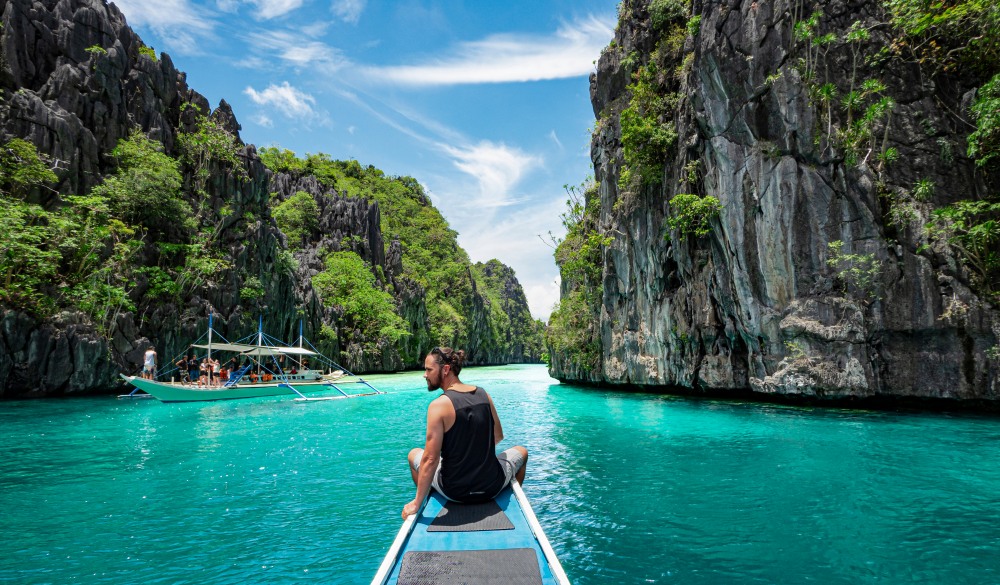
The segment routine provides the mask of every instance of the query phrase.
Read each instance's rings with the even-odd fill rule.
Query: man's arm
[[[415,499],[405,505],[402,514],[404,519],[410,515],[415,514],[431,489],[432,480],[439,464],[444,432],[444,404],[438,401],[448,399],[442,396],[435,400],[429,405],[427,415],[427,425],[425,445],[418,472],[417,491]]]
[[[494,432],[495,444],[500,444],[504,438],[504,434],[498,413],[494,405],[491,397],[487,394],[494,421]]]

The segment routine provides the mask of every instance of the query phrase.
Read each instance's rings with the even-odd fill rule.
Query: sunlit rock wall
[[[966,157],[967,110],[975,80],[955,78],[943,85],[921,75],[919,68],[860,68],[859,77],[878,76],[896,102],[884,140],[901,153],[898,161],[881,170],[872,155],[849,165],[824,133],[827,122],[809,97],[794,65],[804,54],[793,38],[794,17],[822,9],[821,32],[840,36],[858,20],[872,31],[867,53],[888,42],[879,2],[693,2],[692,14],[701,16],[700,31],[683,42],[689,65],[677,62],[681,100],[674,117],[679,139],[661,182],[632,194],[618,189],[622,157],[618,114],[627,103],[626,56],[649,62],[658,39],[652,30],[646,1],[624,1],[613,45],[601,55],[590,89],[598,125],[592,141],[592,157],[600,192],[600,230],[615,239],[604,251],[601,323],[602,365],[597,371],[562,371],[556,358],[552,374],[562,379],[723,394],[799,395],[814,398],[862,398],[909,397],[996,401],[999,397],[998,364],[986,355],[998,342],[996,309],[971,291],[969,274],[946,248],[928,243],[921,227],[926,215],[902,226],[886,225],[886,202],[878,192],[909,191],[920,177],[936,183],[931,205],[938,206],[983,194],[998,183]],[[692,190],[718,198],[723,210],[706,238],[680,236],[666,227],[671,196]],[[828,243],[841,240],[848,254],[874,254],[884,267],[876,279],[877,301],[845,290],[829,260]],[[844,91],[853,64],[851,47],[837,42],[822,59],[823,73]],[[697,185],[680,187],[690,162],[699,160]]]

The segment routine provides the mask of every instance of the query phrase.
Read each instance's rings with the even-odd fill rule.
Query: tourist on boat
[[[205,386],[206,384],[210,385],[209,373],[208,358],[204,358],[200,363],[199,367],[199,371],[198,386],[201,387]]]
[[[403,507],[402,518],[415,514],[432,487],[449,500],[467,503],[490,501],[516,477],[519,483],[523,482],[528,452],[523,446],[515,446],[496,456],[496,445],[504,438],[500,419],[492,400],[483,388],[462,383],[458,377],[465,358],[464,351],[438,347],[432,350],[425,358],[425,377],[430,392],[443,388],[443,394],[430,402],[427,412],[426,446],[411,450],[408,457],[412,478],[417,488],[416,497]]]
[[[215,385],[219,385],[221,367],[220,363],[217,359],[213,359],[211,364],[212,368],[211,370],[212,374],[212,379],[215,383]]]
[[[199,362],[195,354],[191,354],[188,360],[188,364],[187,366],[189,378],[189,383],[193,385],[198,385],[200,378]]]
[[[181,357],[175,364],[178,369],[181,373],[181,382],[183,383],[188,380],[188,356],[181,355]]]
[[[156,373],[156,367],[157,355],[154,347],[150,345],[144,355],[144,358],[142,374],[142,378],[149,380],[154,380]]]

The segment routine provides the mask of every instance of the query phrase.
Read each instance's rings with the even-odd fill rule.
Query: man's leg
[[[515,477],[519,484],[523,484],[525,476],[528,459],[528,452],[526,448],[522,446],[515,446],[514,448],[521,452],[524,462],[520,469],[516,472]]]
[[[414,485],[416,485],[418,481],[418,470],[420,459],[423,453],[423,448],[414,448],[409,452],[408,457],[409,468]]]

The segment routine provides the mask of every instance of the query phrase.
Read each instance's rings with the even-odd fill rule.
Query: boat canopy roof
[[[210,344],[195,344],[191,346],[201,349],[206,349],[210,348],[219,351],[228,351],[237,352],[249,356],[286,355],[318,355],[314,351],[304,348],[294,347],[259,346],[257,345],[226,343]]]
[[[256,346],[252,349],[247,351],[243,351],[241,355],[252,356],[289,355],[317,355],[316,352],[302,348],[294,347],[278,347]]]
[[[193,344],[192,347],[202,349],[206,349],[210,348],[214,350],[222,351],[243,352],[253,349],[258,346],[254,345],[229,343],[214,343],[212,344]]]

